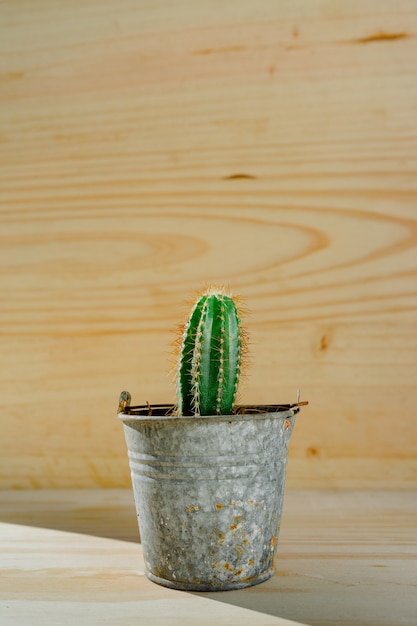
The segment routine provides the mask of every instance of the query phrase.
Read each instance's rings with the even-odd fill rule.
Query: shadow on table
[[[346,626],[354,624],[364,626],[389,626],[400,623],[409,626],[416,624],[415,618],[417,602],[411,599],[413,595],[405,573],[398,578],[398,569],[394,575],[396,582],[390,585],[390,580],[394,563],[392,559],[385,560],[381,554],[372,574],[367,571],[366,558],[363,563],[357,557],[353,568],[346,556],[335,563],[335,559],[324,559],[317,563],[317,571],[312,573],[309,559],[289,558],[288,567],[278,559],[276,574],[269,580],[256,586],[237,591],[192,594],[212,600],[309,625],[310,626]]]
[[[23,491],[6,491],[0,493],[0,521],[6,523],[17,524],[62,531],[78,533],[138,543],[140,541],[135,508],[132,492],[128,490],[111,489],[94,491],[88,490],[47,490],[27,492]]]
[[[330,623],[334,626],[338,626],[339,622],[334,614],[327,612],[325,608],[312,611],[305,593],[296,575],[283,578],[276,573],[273,578],[259,585],[236,591],[210,593],[190,592],[194,595],[242,608],[272,616],[291,620],[297,623],[315,626],[326,626]],[[316,589],[325,603],[326,590],[323,584],[322,590]]]
[[[316,595],[312,607],[310,594],[301,588],[296,576],[287,578],[283,585],[281,577],[276,574],[272,579],[259,585],[236,591],[209,593],[195,593],[191,594],[212,600],[272,616],[290,620],[297,624],[312,626],[342,626],[345,622],[338,619],[338,612],[333,605],[327,602],[328,588],[324,581],[316,587]],[[346,608],[349,609],[350,602],[346,597]]]

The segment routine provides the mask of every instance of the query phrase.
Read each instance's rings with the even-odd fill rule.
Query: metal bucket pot
[[[119,418],[123,421],[147,577],[155,582],[175,589],[209,591],[237,589],[257,584],[271,577],[279,531],[284,491],[288,444],[297,411],[289,411],[248,415],[193,417],[151,416],[119,414]]]

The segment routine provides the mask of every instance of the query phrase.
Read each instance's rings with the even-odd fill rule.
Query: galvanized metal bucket
[[[176,589],[202,591],[215,591],[237,589],[257,584],[271,577],[279,533],[285,481],[288,445],[297,411],[291,410],[250,415],[190,417],[135,415],[120,413],[118,417],[123,421],[147,577],[157,583]]]

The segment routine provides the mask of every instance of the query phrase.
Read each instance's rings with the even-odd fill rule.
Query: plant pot
[[[285,411],[225,416],[179,417],[157,415],[118,413],[123,422],[147,577],[156,583],[176,589],[202,591],[231,590],[255,585],[271,577],[279,532],[284,491],[288,446],[297,410],[290,409]]]

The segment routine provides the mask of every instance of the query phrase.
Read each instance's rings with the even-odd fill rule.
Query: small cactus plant
[[[242,364],[246,351],[246,339],[245,332],[241,327],[240,319],[235,300],[222,290],[209,289],[195,302],[181,336],[176,375],[177,398],[176,415],[227,415],[232,413],[242,369]]]

